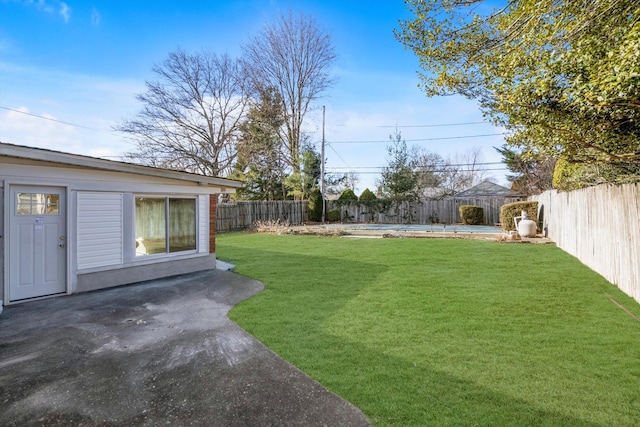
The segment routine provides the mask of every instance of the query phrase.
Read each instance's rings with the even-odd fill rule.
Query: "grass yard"
[[[478,240],[436,239],[350,239],[310,236],[279,236],[260,234],[236,233],[218,235],[217,257],[237,263],[236,272],[263,281],[266,291],[234,307],[229,316],[271,349],[339,395],[361,408],[376,426],[472,425],[489,426],[640,426],[640,322],[614,303],[613,299],[640,318],[640,305],[569,255],[550,245],[503,244]]]

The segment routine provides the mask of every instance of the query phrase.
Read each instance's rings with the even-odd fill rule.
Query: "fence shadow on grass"
[[[337,338],[324,336],[328,351],[323,354],[327,364],[336,364],[336,370],[331,372],[314,368],[303,360],[295,364],[331,390],[360,408],[375,425],[490,425],[509,426],[544,425],[596,427],[608,424],[589,421],[567,415],[575,408],[567,408],[567,413],[544,409],[545,401],[540,404],[504,394],[468,380],[460,378],[432,367],[429,361],[412,362],[376,351],[355,342]],[[350,370],[348,375],[342,374],[344,369]],[[391,376],[386,367],[393,367]],[[629,426],[634,424],[636,420],[629,420]],[[357,360],[351,356],[357,354]]]
[[[417,356],[399,355],[386,340],[381,346],[375,345],[375,339],[386,339],[378,335],[362,338],[357,331],[367,334],[367,325],[341,330],[335,316],[348,323],[352,308],[366,304],[359,297],[367,292],[376,293],[374,301],[382,301],[379,285],[390,278],[384,276],[390,269],[381,262],[369,262],[366,251],[356,257],[344,255],[350,251],[357,251],[361,246],[349,243],[317,245],[317,255],[301,254],[303,246],[296,250],[297,240],[276,238],[256,244],[252,241],[234,245],[231,238],[221,244],[220,254],[237,263],[237,273],[255,272],[266,287],[262,293],[238,305],[231,313],[231,318],[277,353],[336,393],[358,406],[378,425],[503,425],[510,426],[533,425],[594,426],[605,425],[609,415],[616,414],[619,425],[634,425],[640,421],[633,402],[622,402],[619,396],[609,401],[597,397],[602,390],[586,391],[586,397],[566,399],[564,390],[552,387],[527,393],[526,387],[510,394],[508,379],[474,380],[474,368],[465,369],[465,365],[451,366],[440,360],[429,360],[429,355],[419,352]],[[535,371],[540,364],[526,365],[527,354],[523,354],[522,376],[539,376],[541,388],[549,373]],[[501,253],[512,247],[519,253],[526,247],[494,246]],[[261,265],[278,260],[278,269],[274,270]],[[416,261],[401,258],[408,268],[416,268]],[[385,322],[384,316],[371,316],[374,322]],[[559,251],[548,250],[547,256],[557,257]],[[448,242],[438,242],[438,250],[444,250]],[[477,353],[470,351],[468,356],[470,365]],[[519,355],[518,342],[514,342],[512,349]],[[353,323],[362,321],[357,314],[353,314]],[[349,271],[350,282],[345,281],[345,271]],[[332,256],[319,254],[332,249]],[[401,331],[397,331],[398,339],[405,339]],[[512,263],[510,259],[504,259],[505,267]],[[468,272],[470,284],[475,272]],[[267,250],[259,248],[266,243],[270,245]],[[565,290],[553,288],[554,293]],[[539,307],[553,311],[553,307]]]

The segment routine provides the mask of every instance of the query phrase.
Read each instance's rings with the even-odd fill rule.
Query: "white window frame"
[[[200,229],[199,225],[200,220],[199,215],[200,208],[199,203],[200,203],[198,195],[178,195],[156,194],[133,194],[133,240],[132,244],[134,249],[134,259],[137,261],[151,259],[176,257],[177,256],[196,254],[200,252]],[[164,253],[160,253],[141,255],[136,254],[136,227],[137,209],[136,202],[138,198],[165,199],[165,232],[166,248]],[[194,200],[195,206],[195,249],[191,249],[183,251],[174,252],[170,252],[169,237],[169,199],[185,199]]]

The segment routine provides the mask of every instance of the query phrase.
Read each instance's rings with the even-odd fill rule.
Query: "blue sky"
[[[122,119],[135,114],[142,107],[135,99],[136,94],[144,91],[144,81],[153,79],[152,67],[177,48],[192,51],[206,49],[239,57],[242,44],[283,13],[300,11],[315,18],[319,26],[330,34],[338,56],[333,72],[338,82],[317,104],[306,125],[319,149],[321,138],[321,106],[326,106],[327,171],[362,171],[357,189],[374,188],[379,168],[386,165],[386,142],[396,125],[409,146],[416,145],[446,157],[460,155],[474,147],[481,147],[484,162],[499,162],[501,158],[492,147],[503,145],[500,135],[456,139],[462,136],[501,134],[502,130],[486,124],[433,127],[427,125],[480,122],[484,119],[475,103],[458,97],[428,98],[417,88],[418,59],[392,37],[399,20],[411,17],[402,1],[294,0],[160,1],[88,0],[0,0],[0,141],[113,159],[135,148],[111,128]],[[485,166],[499,183],[506,184],[502,165]],[[344,141],[378,141],[382,142],[354,143]]]

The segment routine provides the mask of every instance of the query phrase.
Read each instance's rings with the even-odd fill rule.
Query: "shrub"
[[[320,222],[322,219],[322,195],[320,190],[316,188],[316,189],[312,190],[309,200],[308,207],[308,217],[309,221]]]
[[[560,156],[555,165],[553,177],[553,187],[561,191],[571,191],[604,183],[624,182],[624,176],[628,174],[620,168],[623,166],[612,164],[571,163],[567,161],[565,157]]]
[[[562,155],[556,162],[553,175],[553,181],[552,183],[554,188],[563,191],[569,191],[584,188],[590,184],[585,183],[586,179],[585,169],[583,165],[576,163],[569,163]]]
[[[359,199],[351,189],[345,189],[341,194],[338,199],[340,201],[356,201]]]
[[[538,201],[523,201],[503,205],[501,208],[500,217],[502,229],[506,231],[516,230],[514,221],[514,217],[520,216],[522,211],[527,212],[531,220],[537,223],[537,219]]]
[[[377,200],[377,198],[375,194],[367,188],[360,194],[359,201],[364,202]]]
[[[460,216],[462,220],[463,224],[472,225],[477,225],[483,223],[483,208],[478,206],[472,205],[461,205],[459,208]]]
[[[341,220],[340,210],[338,209],[332,209],[327,212],[327,221],[332,222],[336,222]]]
[[[290,226],[289,221],[277,219],[279,220],[255,221],[253,227],[258,233],[277,234],[288,234],[290,231]]]

